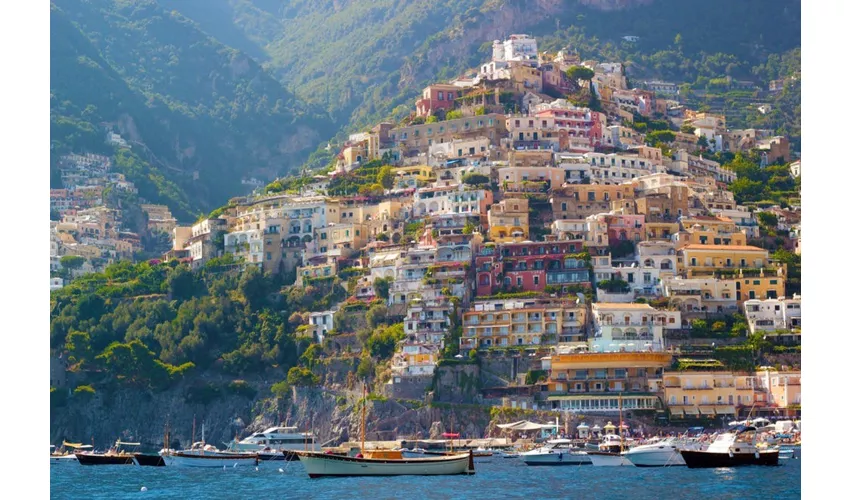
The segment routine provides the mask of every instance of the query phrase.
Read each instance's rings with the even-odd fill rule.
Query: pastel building
[[[593,328],[593,334],[588,339],[592,352],[609,352],[660,351],[664,350],[664,330],[669,328],[676,329],[681,327],[681,314],[677,311],[667,311],[655,309],[648,304],[628,303],[603,303],[599,302],[591,304]]]

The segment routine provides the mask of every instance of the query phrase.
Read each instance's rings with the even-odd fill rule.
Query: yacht
[[[233,441],[228,444],[228,451],[244,451],[259,452],[268,449],[275,451],[293,451],[297,450],[321,452],[321,446],[316,440],[315,435],[311,432],[299,432],[297,427],[290,427],[278,426],[269,428],[261,432],[255,433],[240,441]]]
[[[681,442],[672,438],[669,438],[659,441],[638,446],[630,449],[622,455],[637,467],[686,466],[685,462],[681,455],[680,450],[685,447]]]
[[[549,441],[542,447],[526,452],[518,454],[528,466],[549,465],[573,465],[590,464],[591,460],[586,452],[578,450],[569,439],[555,439]]]
[[[709,446],[706,450],[681,450],[680,452],[686,464],[690,468],[732,467],[750,465],[778,465],[780,452],[778,447],[758,449],[756,439],[759,432],[754,426],[741,425],[719,435]]]
[[[634,466],[634,464],[625,456],[623,452],[626,448],[621,437],[615,434],[608,434],[603,436],[603,440],[599,445],[599,451],[590,451],[586,452],[591,461],[594,466]]]

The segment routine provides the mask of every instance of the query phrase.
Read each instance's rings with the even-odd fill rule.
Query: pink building
[[[607,232],[610,246],[622,241],[631,241],[636,243],[645,239],[645,215],[617,214],[604,216],[608,227]]]
[[[454,101],[461,96],[462,89],[453,85],[443,84],[435,84],[427,87],[423,90],[423,96],[416,101],[416,116],[428,117],[436,111],[440,109],[451,110],[454,106]]]

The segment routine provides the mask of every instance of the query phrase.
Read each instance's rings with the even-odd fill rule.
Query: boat
[[[312,432],[299,432],[297,427],[281,426],[275,426],[253,434],[239,441],[234,440],[228,443],[228,451],[246,451],[259,452],[268,448],[274,450],[286,451],[303,450],[321,452],[321,447]]]
[[[257,453],[243,452],[221,451],[214,447],[201,441],[193,444],[190,449],[177,451],[171,451],[165,452],[162,456],[167,466],[184,467],[216,468],[244,466],[255,466],[259,464],[259,458]]]
[[[164,466],[166,465],[165,461],[163,457],[164,452],[162,451],[158,454],[134,453],[133,456],[133,463],[138,466]]]
[[[625,447],[620,436],[615,434],[608,434],[603,437],[603,441],[599,445],[599,451],[591,451],[585,452],[594,466],[635,466],[626,456],[623,452]]]
[[[134,454],[121,450],[121,446],[130,446],[139,447],[140,443],[121,442],[119,438],[111,449],[104,453],[100,453],[87,451],[79,452],[74,453],[80,465],[132,465]]]
[[[63,441],[62,445],[57,451],[54,444],[50,446],[52,450],[50,457],[50,464],[62,464],[79,463],[74,451],[69,450],[89,450],[93,447],[90,445],[84,445],[80,443],[70,443]]]
[[[365,450],[366,408],[366,388],[364,382],[363,393],[363,405],[361,413],[361,433],[360,452],[355,457],[309,451],[295,450],[305,470],[310,478],[329,477],[362,476],[435,475],[474,474],[474,463],[472,450],[462,454],[455,454],[417,458],[404,458],[401,450]]]
[[[555,439],[549,441],[541,447],[530,451],[517,454],[528,466],[557,465],[587,465],[591,464],[591,460],[586,452],[578,450],[569,439]]]
[[[739,425],[719,435],[709,446],[706,450],[679,450],[688,468],[700,468],[731,467],[753,465],[779,465],[779,448],[760,449],[756,446],[757,428],[749,425]]]
[[[262,461],[286,461],[299,460],[298,455],[294,451],[286,450],[272,450],[267,448],[261,451],[257,452],[258,458]]]
[[[684,460],[679,452],[683,447],[682,443],[672,438],[662,440],[634,447],[625,452],[623,456],[636,467],[655,467],[678,466],[686,466]]]

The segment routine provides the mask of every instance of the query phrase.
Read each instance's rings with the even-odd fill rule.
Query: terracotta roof
[[[767,252],[767,250],[757,247],[749,245],[718,245],[696,244],[689,244],[682,247],[682,250],[686,250],[690,249],[695,250],[717,250],[740,251],[756,251]]]

